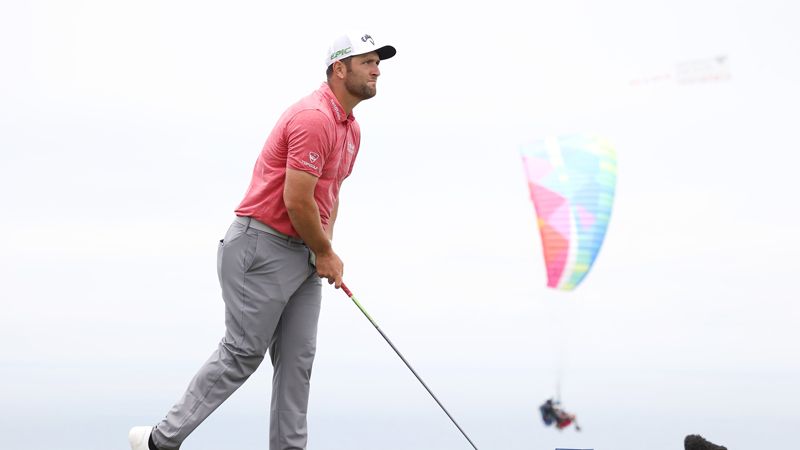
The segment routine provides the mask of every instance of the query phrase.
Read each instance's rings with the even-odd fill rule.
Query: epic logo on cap
[[[332,60],[340,56],[345,55],[351,52],[352,48],[353,47],[348,47],[337,51],[332,54],[331,53],[330,59]]]

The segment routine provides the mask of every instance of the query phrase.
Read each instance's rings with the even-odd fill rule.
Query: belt
[[[247,227],[262,231],[272,235],[286,240],[293,243],[304,244],[304,241],[300,239],[283,233],[251,217],[247,217],[237,216],[235,220]]]

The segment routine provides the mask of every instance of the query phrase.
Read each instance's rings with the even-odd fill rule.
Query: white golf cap
[[[326,67],[330,66],[333,62],[352,56],[359,55],[375,51],[381,60],[389,59],[396,54],[396,49],[390,45],[382,45],[371,35],[367,33],[349,33],[336,38],[330,46],[327,54],[325,63]]]

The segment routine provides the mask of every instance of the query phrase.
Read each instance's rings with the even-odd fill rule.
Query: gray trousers
[[[187,436],[237,389],[258,367],[269,349],[274,372],[270,414],[269,450],[301,450],[307,447],[307,409],[312,367],[316,346],[316,333],[321,301],[321,281],[309,261],[310,250],[297,240],[278,237],[235,221],[219,245],[217,268],[225,306],[226,332],[217,349],[197,372],[183,395],[153,431],[152,438],[160,450],[178,449]]]

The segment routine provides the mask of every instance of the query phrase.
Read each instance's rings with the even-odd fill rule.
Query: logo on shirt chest
[[[319,158],[319,154],[318,154],[314,152],[309,152],[308,156],[309,160],[313,163],[314,162]]]
[[[353,143],[351,142],[347,142],[347,147],[346,147],[348,152],[352,154],[353,152],[354,154],[355,147]]]

